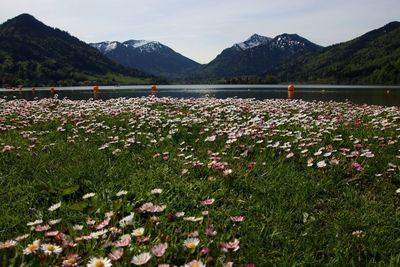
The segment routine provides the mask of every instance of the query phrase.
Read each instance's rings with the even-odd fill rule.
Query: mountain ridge
[[[287,80],[303,82],[331,83],[338,84],[400,84],[400,22],[394,21],[379,28],[366,33],[349,41],[336,44],[323,48],[321,51],[299,55],[288,62],[276,67],[270,74],[276,75],[279,80]]]
[[[184,56],[165,45],[157,41],[136,40],[133,39],[122,42],[116,41],[107,41],[89,44],[111,59],[125,66],[136,68],[154,75],[162,76],[171,79],[180,77],[200,66],[200,64]]]
[[[89,83],[101,82],[102,83],[123,83],[126,81],[144,83],[150,83],[155,78],[140,71],[124,67],[110,60],[88,45],[77,38],[64,31],[46,25],[29,14],[22,14],[14,18],[8,20],[0,25],[0,71],[1,83],[7,85],[23,84],[36,85],[72,85],[79,84],[84,82]]]

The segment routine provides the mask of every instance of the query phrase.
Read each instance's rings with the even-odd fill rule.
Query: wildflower
[[[193,260],[190,262],[185,264],[184,267],[205,267],[205,263],[204,265],[203,262],[195,260]]]
[[[185,215],[185,212],[176,212],[175,215],[177,218],[182,217]]]
[[[142,227],[140,228],[138,228],[132,231],[132,235],[138,237],[138,236],[142,236],[144,234],[144,230],[146,230]]]
[[[64,267],[69,267],[78,266],[78,262],[80,258],[78,254],[70,254],[66,256],[65,260],[63,260],[62,265]]]
[[[147,253],[144,253],[137,255],[133,257],[131,263],[135,264],[136,265],[142,265],[147,263],[151,258],[152,257],[150,253],[146,252]]]
[[[119,197],[127,194],[129,192],[124,190],[122,191],[120,191],[116,193],[116,196]]]
[[[168,248],[168,244],[166,243],[161,243],[159,244],[154,246],[151,250],[152,254],[157,257],[162,257],[165,253],[166,249]]]
[[[104,229],[102,230],[90,233],[90,237],[95,238],[93,239],[98,239],[100,237],[105,235],[108,231],[107,229]]]
[[[63,220],[61,218],[59,219],[50,220],[49,223],[50,225],[54,225],[59,223]]]
[[[214,135],[210,136],[205,139],[205,142],[212,142],[216,140],[216,136]]]
[[[133,223],[134,215],[133,211],[131,214],[123,218],[119,221],[120,226],[123,227],[127,226],[128,225],[132,225]]]
[[[129,245],[131,241],[131,239],[130,235],[124,235],[122,236],[121,236],[120,240],[117,241],[112,244],[116,246],[119,247],[124,247]]]
[[[120,248],[119,249],[113,250],[113,251],[109,253],[107,257],[111,260],[116,261],[118,260],[122,257],[124,253],[124,249]]]
[[[78,231],[83,229],[83,225],[74,225],[73,228],[73,230]]]
[[[320,168],[326,167],[327,165],[323,159],[321,162],[320,160],[317,164],[317,167]]]
[[[200,252],[202,255],[205,255],[209,253],[210,252],[210,248],[209,250],[206,246],[205,248],[202,248]]]
[[[51,228],[50,227],[49,225],[48,225],[38,225],[34,227],[34,230],[38,232],[46,231]]]
[[[43,220],[34,220],[36,221],[27,223],[27,226],[32,226],[43,223]]]
[[[231,221],[236,222],[243,222],[245,220],[245,216],[232,216],[230,217]]]
[[[194,249],[199,244],[200,240],[197,238],[189,238],[184,241],[183,246],[189,249]]]
[[[111,261],[110,259],[101,257],[102,258],[91,258],[87,265],[87,267],[111,267],[112,265]]]
[[[85,199],[91,198],[95,196],[97,194],[93,193],[89,193],[85,194],[82,198]]]
[[[96,230],[100,230],[107,226],[109,224],[110,220],[111,219],[107,217],[106,219],[101,222],[97,225],[96,225],[95,229],[96,227]]]
[[[365,235],[365,233],[361,230],[356,230],[358,231],[354,231],[353,230],[352,235],[358,238],[364,237]]]
[[[50,244],[43,244],[42,246],[41,244],[41,249],[43,250],[46,255],[57,254],[61,253],[62,249],[61,247],[56,245]]]
[[[227,169],[223,171],[223,175],[226,176],[230,175],[231,173],[232,175],[233,170],[231,169]]]
[[[229,242],[225,243],[227,242],[222,242],[220,245],[222,251],[227,252],[230,250],[233,251],[237,251],[240,247],[240,241],[238,239],[234,239],[236,240]]]
[[[161,206],[153,204],[154,203],[148,202],[150,203],[146,203],[141,206],[140,209],[143,212],[147,212],[151,213],[162,212],[166,207],[165,205]]]
[[[286,155],[287,160],[288,159],[293,157],[294,155],[293,151],[292,153],[291,151],[290,153]]]
[[[200,202],[201,204],[207,206],[208,205],[212,205],[214,203],[215,199],[211,198],[212,199],[207,199],[203,201]]]
[[[89,225],[94,225],[96,222],[97,221],[89,219],[85,222]]]
[[[36,253],[38,250],[40,246],[40,240],[36,240],[31,244],[30,244],[23,250],[23,254],[27,255]]]
[[[59,202],[49,207],[48,210],[51,212],[56,210],[60,208],[61,206],[61,202]]]
[[[29,234],[24,234],[26,235],[21,235],[15,238],[16,242],[17,240],[18,242],[23,240],[29,237]]]
[[[108,211],[110,212],[106,212],[105,215],[106,218],[111,218],[114,214],[114,212],[112,211]]]
[[[55,237],[56,236],[61,232],[57,231],[53,231],[49,232],[46,232],[45,235],[47,237]]]
[[[4,242],[0,242],[0,249],[4,248],[8,248],[15,247],[18,243],[15,241],[13,240],[9,240],[5,242],[3,243]]]
[[[183,220],[188,221],[197,222],[201,222],[203,219],[203,217],[196,217],[190,216],[192,217],[184,217]]]
[[[214,228],[213,224],[208,224],[205,231],[206,235],[210,237],[216,236],[217,232],[217,231],[214,230]]]
[[[224,264],[223,262],[223,267],[233,267],[234,263],[232,262],[225,262]]]
[[[158,188],[151,190],[151,194],[161,194],[163,190]]]
[[[357,163],[358,162],[353,162],[351,165],[352,169],[354,169],[360,172],[363,170],[363,166],[362,168],[361,164]]]

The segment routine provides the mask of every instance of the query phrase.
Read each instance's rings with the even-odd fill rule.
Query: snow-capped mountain
[[[169,78],[177,78],[190,71],[197,68],[200,64],[176,52],[167,46],[157,41],[137,40],[129,40],[124,42],[112,41],[107,41],[99,43],[92,43],[91,46],[97,49],[102,53],[121,64],[130,67],[136,68],[152,74]]]
[[[286,34],[278,35],[273,39],[255,34],[242,43],[238,43],[222,51],[213,61],[201,68],[198,73],[199,77],[228,78],[247,75],[258,75],[266,73],[285,61],[300,53],[317,50],[321,47],[296,34]]]
[[[269,43],[272,39],[273,38],[263,36],[256,34],[253,35],[245,41],[240,43],[235,44],[233,47],[239,50],[245,50],[261,45]]]

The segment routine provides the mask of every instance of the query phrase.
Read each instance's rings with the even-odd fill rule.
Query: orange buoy
[[[93,92],[97,93],[98,91],[99,93],[100,89],[98,85],[94,85],[96,86],[93,86]]]
[[[151,88],[151,91],[154,91],[152,92],[157,91],[157,87],[154,83]]]
[[[295,89],[293,84],[289,84],[288,87],[288,91],[294,91],[294,89]]]
[[[290,100],[294,99],[294,91],[292,90],[293,91],[288,90],[288,99]]]
[[[55,88],[53,87],[52,88],[51,86],[50,91],[53,96],[56,92]]]

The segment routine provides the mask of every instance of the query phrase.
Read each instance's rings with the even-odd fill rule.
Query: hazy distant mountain
[[[400,84],[400,22],[391,22],[383,27],[369,32],[361,36],[350,41],[330,46],[318,51],[310,53],[304,53],[280,66],[275,70],[275,74],[282,80],[338,84]]]
[[[96,81],[102,83],[151,83],[151,77],[138,70],[129,69],[110,60],[87,44],[72,36],[66,32],[47,26],[28,14],[22,14],[0,25],[0,76],[2,84],[17,85],[15,84],[36,85],[62,84],[67,85],[76,84],[85,81]]]
[[[218,79],[249,75],[256,75],[267,72],[286,61],[288,59],[296,55],[296,54],[319,50],[321,47],[295,34],[284,34],[271,38],[254,34],[249,39],[244,42],[236,44],[231,47],[226,49],[207,65],[203,66],[197,74],[198,77],[207,79],[210,78]]]
[[[192,71],[200,66],[200,64],[176,52],[167,46],[155,41],[135,40],[129,40],[121,43],[116,41],[96,43],[92,43],[91,45],[110,58],[115,61],[126,66],[136,68],[152,74],[169,78],[177,78],[188,72]]]

